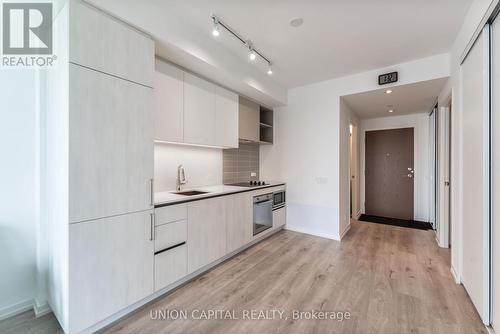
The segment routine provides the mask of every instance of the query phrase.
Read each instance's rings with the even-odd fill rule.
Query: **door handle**
[[[413,178],[413,174],[407,174],[408,179],[409,178]]]
[[[156,214],[152,213],[150,215],[150,241],[153,241],[155,238],[155,215]]]
[[[154,179],[150,179],[150,206],[154,206]]]

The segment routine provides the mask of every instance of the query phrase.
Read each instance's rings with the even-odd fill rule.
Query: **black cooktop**
[[[229,184],[231,186],[250,187],[255,187],[259,186],[270,185],[270,183],[269,182],[261,181],[250,181],[246,182],[241,182],[237,183]]]

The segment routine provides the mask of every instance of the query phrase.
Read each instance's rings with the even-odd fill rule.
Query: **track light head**
[[[220,34],[219,26],[219,22],[218,22],[217,18],[213,18],[213,27],[212,34],[214,37],[218,37]]]
[[[272,65],[273,64],[269,63],[267,73],[268,75],[272,75],[273,74]]]

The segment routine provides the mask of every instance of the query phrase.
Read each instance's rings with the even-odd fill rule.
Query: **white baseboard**
[[[33,308],[34,303],[32,299],[22,301],[13,305],[5,307],[1,309],[0,310],[0,320],[3,320],[14,316],[24,312],[28,311]]]
[[[52,311],[47,301],[44,301],[42,302],[35,299],[33,303],[33,308],[35,315],[37,318],[52,312]]]
[[[456,284],[461,284],[461,283],[460,279],[458,275],[452,265],[450,269],[452,275],[454,279]]]
[[[340,235],[340,240],[342,240],[342,239],[347,233],[350,229],[351,228],[351,224],[349,223],[342,233]]]
[[[300,233],[307,234],[320,237],[326,238],[338,241],[342,240],[341,239],[338,235],[336,235],[325,233],[317,232],[304,229],[296,228],[290,228],[287,224],[286,229],[287,230],[288,230]]]
[[[358,220],[362,214],[361,210],[356,213],[355,214],[353,217],[353,219]]]

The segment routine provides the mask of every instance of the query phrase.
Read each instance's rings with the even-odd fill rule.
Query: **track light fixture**
[[[255,61],[258,56],[268,64],[268,68],[267,72],[268,76],[273,74],[272,66],[272,62],[265,56],[259,51],[254,48],[253,43],[249,40],[244,38],[236,32],[226,24],[214,15],[212,15],[213,25],[212,36],[216,37],[220,35],[220,27],[224,28],[228,32],[240,41],[248,50],[248,56],[251,61]]]

